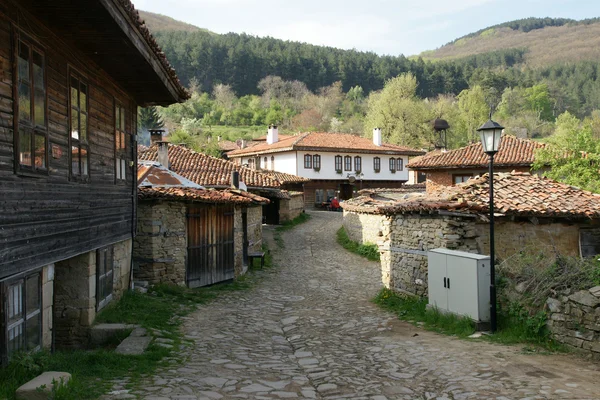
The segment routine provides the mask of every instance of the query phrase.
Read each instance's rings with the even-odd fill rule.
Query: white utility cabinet
[[[429,306],[435,307],[441,310],[472,318],[475,322],[489,322],[490,318],[490,257],[476,254],[440,248],[428,251],[428,284]]]

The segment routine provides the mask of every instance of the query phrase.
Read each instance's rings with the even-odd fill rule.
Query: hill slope
[[[587,60],[600,60],[600,23],[598,19],[579,21],[560,19],[532,19],[513,21],[499,25],[467,35],[435,50],[425,52],[419,55],[428,60],[445,60],[458,59],[479,54],[483,54],[494,51],[518,48],[527,49],[525,64],[535,67],[565,62],[573,62]],[[523,21],[530,21],[530,25],[519,23]]]
[[[172,31],[177,31],[196,32],[200,31],[205,32],[211,32],[206,29],[197,27],[193,25],[180,21],[174,19],[170,17],[160,14],[139,10],[138,9],[141,19],[142,17],[151,32]]]

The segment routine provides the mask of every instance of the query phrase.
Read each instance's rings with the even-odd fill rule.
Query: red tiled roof
[[[138,12],[130,0],[118,0],[129,15],[129,17],[133,22],[150,48],[151,48],[155,56],[159,61],[172,81],[181,99],[185,100],[190,98],[190,94],[187,90],[181,83],[174,69],[169,62],[165,54],[162,50],[145,24],[145,21],[140,17]]]
[[[170,144],[168,148],[168,153],[170,166],[170,170],[200,185],[211,186],[231,186],[231,172],[235,171],[239,171],[240,175],[240,181],[244,182],[248,187],[280,188],[281,184],[276,178],[252,169],[238,165],[233,162],[196,152],[183,146]],[[157,145],[153,145],[147,151],[141,152],[138,156],[139,160],[157,161]]]
[[[423,157],[410,161],[406,167],[417,170],[446,169],[481,167],[486,167],[489,162],[489,156],[483,152],[482,144],[480,142],[458,149],[439,154]],[[534,151],[545,146],[544,144],[529,140],[524,139],[520,139],[510,135],[503,135],[499,151],[494,155],[494,165],[500,167],[531,166],[534,160]]]
[[[268,170],[260,170],[260,172],[269,176],[278,181],[282,185],[294,183],[302,183],[309,182],[310,179],[294,175],[276,171]]]
[[[141,200],[182,200],[206,203],[223,203],[246,204],[268,204],[269,200],[260,196],[246,192],[227,190],[203,189],[197,189],[186,187],[138,187],[138,198]]]
[[[524,173],[513,173],[494,174],[494,194],[495,212],[513,216],[561,217],[571,218],[600,218],[600,195],[585,191],[550,179]],[[488,201],[489,195],[488,175],[486,174],[453,187],[446,187],[429,194],[415,194],[399,200],[389,200],[375,199],[369,196],[363,196],[344,202],[342,206],[344,210],[377,214],[388,214],[442,210],[455,211],[476,214],[484,214],[489,213]]]
[[[407,155],[418,155],[425,154],[421,151],[406,147],[383,143],[382,146],[376,146],[371,139],[350,134],[338,133],[325,133],[311,132],[294,136],[281,138],[277,143],[272,144],[262,143],[250,148],[237,150],[228,153],[228,157],[235,157],[245,155],[255,155],[260,154],[294,150],[345,152],[376,153]]]

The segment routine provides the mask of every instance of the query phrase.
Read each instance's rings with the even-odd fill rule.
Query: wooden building
[[[192,287],[204,286],[232,279],[245,273],[248,267],[248,255],[260,251],[262,246],[262,205],[270,203],[267,199],[244,191],[233,189],[207,189],[169,170],[157,162],[140,161],[138,172],[139,197],[138,216],[138,233],[134,242],[134,279],[152,283],[170,283]]]
[[[0,355],[4,363],[14,352],[54,346],[84,346],[96,312],[121,294],[130,282],[132,239],[135,233],[136,177],[136,125],[137,107],[155,104],[165,105],[185,100],[188,96],[162,52],[128,0],[0,0],[0,208],[0,316]]]

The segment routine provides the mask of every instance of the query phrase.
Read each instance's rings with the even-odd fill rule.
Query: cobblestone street
[[[369,301],[382,287],[378,263],[369,262],[343,249],[336,243],[335,234],[341,225],[342,213],[314,212],[310,221],[284,233],[285,248],[279,249],[272,240],[272,228],[264,229],[277,267],[257,273],[264,275],[255,287],[247,291],[226,293],[189,316],[184,323],[185,337],[196,344],[185,349],[184,362],[143,382],[142,389],[131,393],[145,400],[332,398],[371,399],[600,399],[600,366],[569,355],[529,355],[522,352],[522,346],[504,346],[478,341],[465,341],[421,330],[381,310]]]

